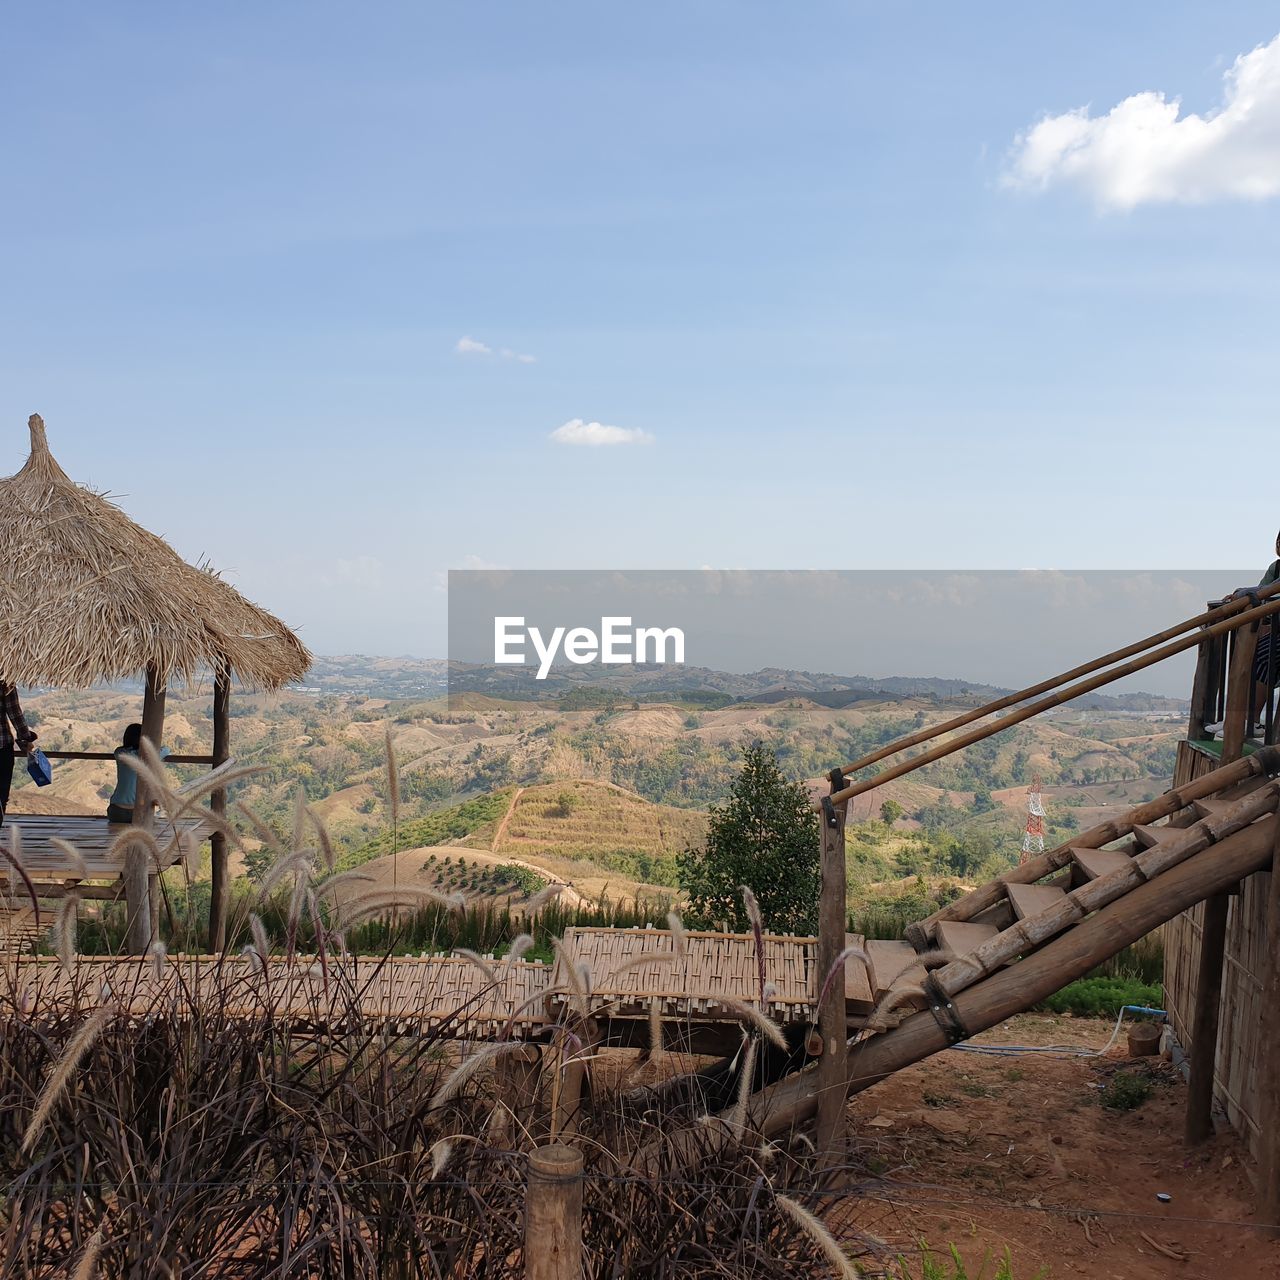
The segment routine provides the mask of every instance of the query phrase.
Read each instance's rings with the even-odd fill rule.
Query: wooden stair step
[[[1217,796],[1211,796],[1191,802],[1199,818],[1203,819],[1212,817],[1232,807],[1236,802],[1225,800]]]
[[[1185,834],[1185,828],[1177,828],[1169,826],[1155,826],[1148,824],[1135,824],[1133,828],[1134,835],[1140,844],[1147,848]]]
[[[998,934],[999,930],[993,925],[969,922],[945,921],[937,923],[935,934],[936,943],[938,948],[958,956],[976,950],[979,945]]]
[[[867,1013],[874,1009],[875,999],[866,965],[858,956],[849,956],[845,962],[845,987],[847,1012]],[[845,934],[846,947],[855,945],[866,949],[866,941],[862,935]]]
[[[908,942],[892,940],[867,940],[865,947],[870,959],[876,999],[880,999],[900,977],[904,985],[917,985],[924,982],[926,974],[923,966],[919,964],[916,951]]]
[[[1131,860],[1130,856],[1122,852],[1089,848],[1080,848],[1072,847],[1071,852],[1074,860],[1088,880],[1094,880],[1130,864]]]
[[[1006,884],[1008,898],[1017,919],[1024,919],[1037,915],[1062,900],[1066,896],[1063,890],[1052,885],[1029,884]]]

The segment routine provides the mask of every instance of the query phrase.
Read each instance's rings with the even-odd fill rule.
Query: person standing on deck
[[[24,718],[16,687],[4,680],[0,680],[0,826],[3,822],[9,800],[16,754],[25,754],[38,735],[29,728]]]
[[[1270,679],[1272,651],[1277,627],[1276,614],[1262,620],[1259,630],[1253,670],[1255,685],[1255,696],[1252,719],[1256,722],[1260,721],[1271,692]],[[1248,596],[1253,592],[1272,585],[1280,579],[1280,533],[1275,544],[1276,559],[1266,571],[1257,586],[1252,588],[1241,588],[1234,592],[1232,598]]]
[[[133,820],[138,778],[137,771],[128,760],[138,758],[142,734],[142,724],[132,722],[124,731],[121,745],[113,752],[117,770],[117,784],[109,800],[107,816],[109,822],[131,824]],[[162,760],[170,754],[168,747],[160,747],[159,753]]]

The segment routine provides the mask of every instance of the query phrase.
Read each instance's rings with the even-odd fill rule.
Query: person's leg
[[[15,754],[12,747],[0,749],[0,826],[3,823],[10,795],[14,765]]]

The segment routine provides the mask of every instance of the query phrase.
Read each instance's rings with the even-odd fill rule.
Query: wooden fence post
[[[581,1152],[561,1144],[550,1144],[535,1149],[529,1156],[526,1196],[525,1247],[525,1280],[580,1280],[582,1272],[582,1248],[583,1158]]]
[[[840,1163],[846,1139],[847,1066],[847,1036],[846,991],[842,968],[831,983],[817,1013],[823,1049],[817,1065],[819,1094],[816,1121],[816,1143],[819,1156],[827,1166]],[[844,950],[847,919],[847,896],[845,846],[845,804],[833,804],[828,796],[823,798],[821,809],[821,879],[816,980],[819,990]],[[833,793],[843,785],[843,776],[835,769],[830,780]]]
[[[1206,899],[1203,906],[1200,951],[1189,1057],[1189,1084],[1184,1129],[1187,1144],[1201,1143],[1213,1134],[1212,1111],[1219,1031],[1223,976],[1230,894],[1223,892]],[[1228,765],[1243,755],[1246,728],[1253,700],[1252,670],[1258,637],[1258,622],[1236,631],[1229,669],[1222,741],[1221,765]]]
[[[1261,1104],[1258,1119],[1261,1134],[1260,1167],[1259,1219],[1271,1225],[1273,1235],[1280,1239],[1280,813],[1275,822],[1275,837],[1268,899],[1266,957],[1264,963],[1262,996],[1259,1006],[1261,1023],[1258,1053],[1258,1068],[1260,1075],[1257,1094]]]

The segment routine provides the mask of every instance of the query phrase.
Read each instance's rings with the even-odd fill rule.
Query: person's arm
[[[20,752],[24,752],[39,737],[26,723],[15,686],[10,685],[5,696],[5,713],[13,726],[15,741]]]

